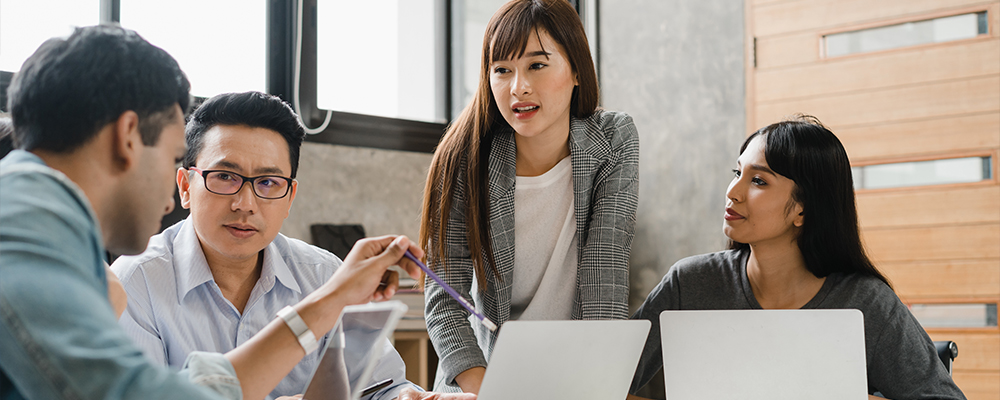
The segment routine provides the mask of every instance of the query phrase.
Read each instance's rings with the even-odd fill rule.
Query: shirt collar
[[[192,223],[187,219],[182,222],[180,229],[173,242],[174,258],[178,291],[178,303],[182,302],[185,296],[193,289],[207,282],[215,281],[203,252]]]
[[[276,243],[273,241],[264,249],[264,260],[261,275],[262,280],[265,276],[269,277],[268,286],[264,289],[271,290],[273,283],[275,279],[287,288],[297,293],[301,294],[301,289],[293,275],[290,268],[281,256]]]
[[[185,267],[177,268],[178,303],[182,301],[189,292],[204,283],[215,281],[192,223],[186,219],[182,224],[180,230],[174,240],[174,265]],[[280,255],[277,245],[272,241],[264,250],[264,259],[259,282],[263,284],[264,291],[269,292],[276,281],[297,293],[301,294],[301,289],[284,260]]]

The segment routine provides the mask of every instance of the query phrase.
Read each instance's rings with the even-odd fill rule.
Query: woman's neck
[[[826,278],[818,278],[806,268],[805,261],[795,241],[784,243],[750,244],[750,253],[746,267],[747,274],[754,296],[763,309],[798,309],[808,303],[819,291]]]
[[[566,134],[558,136],[544,135],[528,138],[515,134],[516,154],[516,176],[537,176],[545,173],[570,154],[568,141],[569,133],[567,128]]]

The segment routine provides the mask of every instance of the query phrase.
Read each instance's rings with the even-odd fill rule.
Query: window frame
[[[963,188],[996,185],[1000,180],[997,175],[1000,171],[1000,163],[997,158],[1000,152],[988,150],[972,150],[935,154],[930,154],[915,156],[868,160],[851,164],[852,168],[876,165],[943,160],[972,157],[991,157],[990,178],[972,182],[963,182],[893,187],[877,188],[855,188],[856,195],[898,192],[934,190],[944,190],[956,188]]]
[[[989,40],[997,35],[993,22],[998,9],[993,5],[980,5],[927,13],[899,18],[888,19],[825,30],[818,32],[817,37],[819,56],[819,61],[837,61],[857,57],[861,57],[901,51],[908,51],[937,46],[947,46],[972,41]],[[987,33],[978,35],[974,37],[941,42],[925,43],[872,51],[852,53],[834,56],[827,56],[826,51],[826,36],[837,34],[923,21],[985,11],[987,18]]]
[[[449,122],[427,122],[330,110],[332,115],[329,125],[321,132],[306,137],[305,142],[427,153],[433,153]],[[292,104],[294,64],[298,0],[268,0],[266,4],[266,91]],[[301,118],[307,126],[319,126],[325,118],[327,110],[317,108],[317,38],[315,24],[317,17],[317,0],[303,0],[304,9],[303,17],[301,67],[299,99]],[[456,40],[453,27],[453,0],[441,0],[445,3],[440,11],[444,31],[441,56],[438,61],[444,70],[442,107],[445,120],[450,121],[456,117],[453,105],[454,95],[453,44]],[[120,23],[121,0],[100,0],[101,23]],[[596,19],[597,0],[568,0],[581,16]],[[0,98],[2,109],[6,110],[7,99],[6,92],[15,71],[0,71]],[[594,8],[592,16],[586,15],[581,8]],[[598,49],[596,37],[592,37],[592,49]],[[206,98],[195,97],[194,104],[200,104]]]

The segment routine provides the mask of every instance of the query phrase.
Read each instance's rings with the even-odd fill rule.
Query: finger
[[[398,236],[386,247],[382,253],[368,259],[384,270],[393,265],[399,265],[403,255],[410,245],[409,239],[405,236]]]
[[[400,393],[399,400],[418,400],[422,399],[422,393],[411,388],[408,387],[403,389]]]
[[[373,295],[376,301],[381,301],[390,299],[395,293],[398,287],[398,273],[391,270],[389,270],[384,273],[382,281],[376,289]]]
[[[418,243],[414,242],[411,241],[410,245],[408,249],[411,253],[419,259],[423,259],[424,255],[424,251],[423,249],[419,247]]]
[[[380,288],[382,289],[384,298],[388,299],[394,296],[395,292],[398,290],[399,280],[399,275],[396,271],[388,270],[384,276],[382,281],[385,283],[385,286]]]
[[[395,240],[397,236],[391,235],[387,235],[385,236],[364,238],[357,241],[345,259],[345,261],[349,258],[363,260],[379,254]]]
[[[397,265],[405,271],[411,278],[419,280],[419,279],[423,272],[418,265],[411,260],[404,257]]]

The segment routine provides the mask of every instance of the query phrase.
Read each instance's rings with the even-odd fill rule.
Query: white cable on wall
[[[332,116],[332,111],[328,110],[324,121],[318,128],[309,128],[302,116],[300,103],[301,56],[303,23],[303,18],[304,0],[299,0],[297,8],[297,28],[295,52],[294,58],[293,89],[293,106],[307,134],[316,134],[321,132],[327,128]]]

